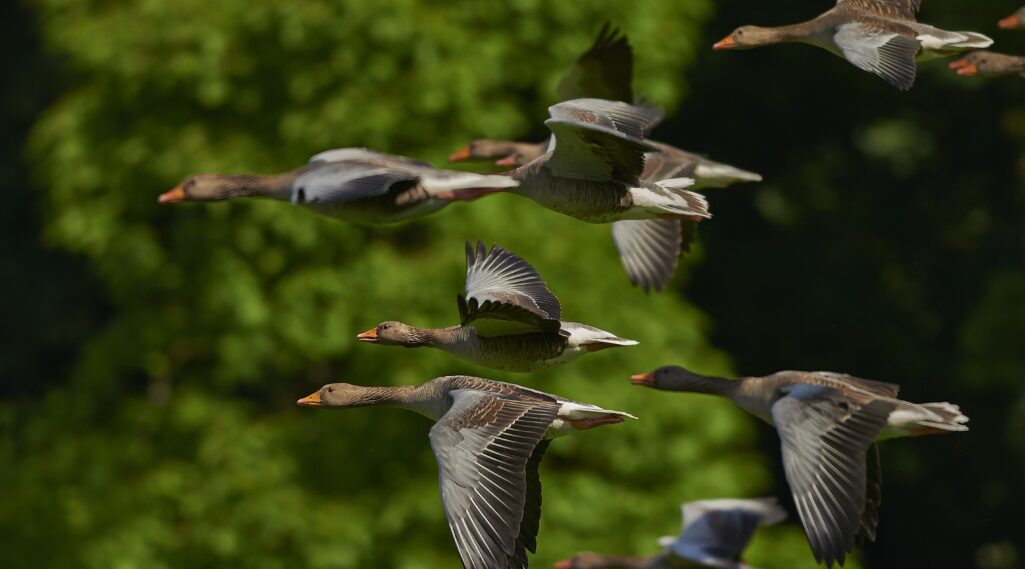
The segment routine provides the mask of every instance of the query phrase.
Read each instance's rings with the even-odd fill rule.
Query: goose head
[[[696,386],[706,383],[706,378],[679,366],[662,366],[650,372],[632,375],[631,382],[636,385],[640,385],[656,389],[679,391],[687,391],[689,386]]]
[[[975,51],[960,59],[950,63],[949,67],[954,70],[961,76],[994,76],[1013,73],[1020,73],[1025,71],[1025,59],[1018,57],[985,51]]]
[[[427,335],[422,329],[397,321],[386,321],[369,330],[357,335],[357,340],[361,342],[388,345],[398,345],[406,347],[416,347],[424,345],[428,339]]]
[[[718,50],[734,50],[749,49],[777,43],[783,40],[781,35],[776,29],[753,26],[743,26],[738,28],[725,38],[713,45],[713,49]]]
[[[1021,8],[1011,15],[998,21],[999,27],[1003,29],[1016,29],[1025,27],[1025,8]]]
[[[196,174],[184,180],[181,184],[162,194],[158,198],[158,203],[173,203],[185,201],[212,201],[254,195],[259,192],[262,180],[257,176],[210,174]]]
[[[319,390],[308,396],[298,400],[297,404],[301,406],[351,407],[363,406],[369,404],[367,388],[346,383],[334,383],[325,385]]]
[[[495,165],[510,167],[522,166],[540,156],[543,152],[539,145],[510,141],[486,139],[476,139],[465,147],[454,153],[449,157],[450,161],[455,162],[469,160],[495,160]]]

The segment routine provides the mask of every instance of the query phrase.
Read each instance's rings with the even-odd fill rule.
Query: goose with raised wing
[[[683,220],[654,220],[650,221],[619,221],[611,223],[613,238],[632,283],[647,289],[663,289],[675,271],[680,255],[687,250],[696,234],[695,222]],[[597,98],[629,103],[634,101],[632,86],[633,52],[626,36],[606,24],[601,30],[593,45],[575,61],[556,89],[562,101],[584,98]],[[689,178],[695,180],[690,189],[725,187],[735,183],[761,181],[761,175],[708,159],[663,143],[644,140],[650,150],[645,153],[644,167],[639,178],[642,183],[651,184],[674,178]],[[545,155],[551,148],[551,140],[535,143],[482,139],[474,141],[450,157],[452,161],[498,159],[496,164],[509,167],[523,166]]]
[[[308,165],[277,175],[198,174],[191,176],[179,185],[159,196],[159,203],[172,203],[188,201],[212,201],[248,197],[260,197],[292,202],[322,214],[355,222],[370,224],[392,223],[421,217],[434,212],[454,201],[468,201],[487,194],[506,190],[519,184],[507,176],[478,174],[436,169],[425,163],[360,148],[345,148],[326,151],[313,156]]]
[[[879,76],[898,89],[907,90],[913,86],[917,71],[916,62],[989,47],[994,41],[988,37],[975,32],[951,32],[918,22],[916,18],[922,0],[838,0],[835,7],[809,21],[780,27],[742,26],[713,46],[717,50],[747,49],[782,43],[804,43],[823,48],[845,59],[858,68]]]
[[[1012,75],[1025,76],[1025,57],[1002,54],[988,51],[975,51],[962,58],[950,63],[949,67],[957,72],[961,76],[969,76],[996,77]]]
[[[675,269],[683,237],[692,232],[695,223],[711,217],[704,197],[687,189],[693,184],[693,179],[684,177],[650,182],[641,181],[646,153],[654,148],[643,140],[648,130],[662,118],[662,113],[655,108],[599,99],[576,99],[550,107],[550,119],[545,123],[554,135],[554,149],[541,157],[508,173],[521,184],[509,193],[524,196],[551,210],[591,223],[612,223],[613,237],[631,282],[644,288],[662,289]]]
[[[621,422],[633,416],[515,385],[471,376],[447,376],[433,379],[418,386],[386,387],[366,387],[342,383],[330,384],[297,402],[302,406],[340,407],[391,406],[412,410],[434,421],[429,437],[438,465],[443,507],[459,554],[465,569],[527,569],[527,552],[535,553],[541,512],[541,491],[539,465],[552,439],[577,431]]]
[[[948,403],[917,404],[897,399],[900,386],[831,372],[781,371],[765,377],[747,377],[736,380],[698,374],[678,366],[664,366],[652,372],[632,376],[633,383],[661,390],[701,393],[726,397],[738,406],[775,427],[781,439],[785,475],[814,556],[819,563],[843,565],[846,556],[862,538],[874,541],[881,498],[881,474],[875,441],[887,438],[966,431],[968,418],[955,405]]]
[[[422,328],[395,321],[384,322],[356,337],[361,342],[408,347],[429,347],[445,351],[478,365],[506,371],[531,372],[558,366],[587,353],[623,346],[637,345],[636,341],[618,337],[608,332],[587,325],[561,321],[561,304],[534,268],[520,257],[496,245],[488,252],[482,242],[478,242],[476,248],[466,243],[467,270],[465,293],[457,298],[461,325],[444,328]]]
[[[681,506],[683,521],[681,533],[676,537],[663,537],[657,542],[667,550],[655,555],[624,557],[585,552],[554,564],[553,569],[669,569],[710,567],[724,569],[754,569],[741,561],[742,554],[750,542],[759,526],[776,524],[786,519],[786,513],[773,498],[754,499],[725,499],[703,500],[685,503]]]

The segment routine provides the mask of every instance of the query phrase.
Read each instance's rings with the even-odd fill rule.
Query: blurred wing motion
[[[549,108],[550,118],[545,123],[554,134],[556,145],[547,166],[556,176],[595,181],[617,180],[630,185],[636,185],[644,168],[644,154],[653,149],[643,140],[649,130],[662,119],[662,112],[655,108],[599,99],[578,99],[560,103]]]
[[[671,549],[675,555],[710,566],[732,566],[750,542],[758,526],[777,524],[786,518],[786,514],[773,497],[757,499],[724,499],[696,501],[682,504],[683,527],[679,538],[661,538],[660,544]]]
[[[451,531],[466,569],[527,569],[526,551],[534,552],[540,515],[541,493],[538,466],[548,445],[543,436],[558,414],[558,404],[545,402],[531,403],[503,398],[473,390],[452,391],[453,405],[430,431],[430,439],[438,464],[443,504]]]
[[[632,87],[633,59],[632,49],[627,38],[607,22],[600,31],[592,47],[577,59],[557,86],[557,94],[562,101],[583,98],[593,98],[629,102],[633,101]]]
[[[861,406],[843,402],[838,391],[824,386],[800,384],[791,387],[772,407],[772,417],[781,438],[784,469],[798,512],[816,560],[829,565],[836,562],[842,565],[846,554],[854,548],[866,508],[866,458],[869,447],[886,424],[890,413],[895,407],[894,402],[875,399]]]
[[[458,297],[462,325],[472,325],[480,335],[495,336],[539,332],[558,333],[561,327],[561,305],[536,270],[520,257],[496,245],[488,253],[482,242],[478,242],[476,251],[470,244],[466,243],[467,271],[465,294]]]

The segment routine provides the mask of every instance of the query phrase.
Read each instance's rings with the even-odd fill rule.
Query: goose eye
[[[334,388],[333,387],[329,387],[327,390],[328,393],[332,393],[334,392]]]

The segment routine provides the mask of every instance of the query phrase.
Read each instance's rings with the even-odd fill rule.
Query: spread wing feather
[[[438,463],[442,497],[447,519],[463,564],[468,569],[527,569],[526,551],[534,552],[541,499],[537,467],[546,447],[542,440],[546,431],[557,416],[559,404],[544,402],[524,402],[474,390],[450,391],[454,404],[430,431],[430,440]]]
[[[772,406],[772,417],[781,438],[784,469],[798,512],[816,560],[830,566],[835,562],[842,565],[846,555],[855,545],[866,507],[866,458],[869,447],[885,425],[894,403],[883,400],[873,400],[862,407],[843,402],[837,391],[824,386],[799,384],[793,386]]]
[[[465,296],[458,297],[461,325],[473,325],[479,334],[486,336],[494,336],[536,332],[547,332],[558,333],[560,329],[561,304],[534,268],[520,257],[496,245],[488,252],[482,242],[478,242],[475,250],[470,244],[466,243],[467,273]]]

